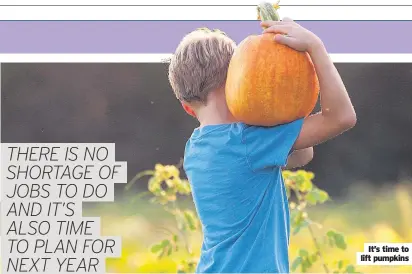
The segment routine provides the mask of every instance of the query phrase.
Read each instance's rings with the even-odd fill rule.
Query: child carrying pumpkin
[[[289,272],[288,248],[289,240],[289,209],[281,172],[281,168],[292,168],[306,165],[312,158],[313,152],[312,147],[328,140],[353,127],[356,122],[355,112],[343,83],[321,40],[315,35],[290,19],[277,22],[269,21],[261,23],[267,33],[276,33],[274,40],[299,51],[308,52],[313,62],[319,79],[322,110],[318,113],[290,123],[272,127],[250,126],[236,121],[228,109],[225,98],[225,83],[229,63],[236,44],[224,34],[218,31],[199,30],[191,33],[183,39],[171,61],[169,69],[169,79],[174,92],[187,113],[197,118],[200,124],[193,132],[186,145],[184,159],[184,168],[190,182],[196,209],[202,224],[203,234],[203,242],[197,272],[227,273],[232,272],[258,272],[285,273]]]

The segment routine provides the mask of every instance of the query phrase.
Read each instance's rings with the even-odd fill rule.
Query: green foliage
[[[144,176],[150,176],[148,183],[148,191],[152,194],[151,203],[161,205],[163,209],[175,217],[177,233],[165,229],[169,237],[153,245],[150,249],[151,253],[155,254],[159,260],[166,256],[173,257],[174,253],[184,250],[186,254],[185,259],[178,262],[178,273],[191,273],[195,272],[197,261],[193,254],[188,238],[190,234],[200,229],[199,225],[199,221],[196,215],[192,210],[180,208],[177,203],[177,199],[178,195],[186,196],[191,195],[190,183],[180,177],[180,172],[177,166],[171,165],[164,165],[156,164],[154,171],[146,171],[138,174],[127,186],[128,188],[140,178]]]
[[[357,273],[354,266],[348,262],[341,260],[326,262],[323,255],[331,248],[344,250],[348,247],[344,235],[332,229],[323,232],[322,226],[309,218],[307,207],[323,204],[330,200],[328,193],[320,189],[313,184],[314,174],[303,170],[298,171],[283,171],[283,176],[289,201],[291,213],[291,230],[293,236],[305,229],[309,231],[313,244],[313,250],[300,249],[291,263],[291,271],[298,271],[304,273],[310,271],[313,266],[320,264],[326,273]],[[177,202],[179,195],[187,196],[191,195],[190,185],[188,181],[181,178],[179,168],[173,165],[163,165],[157,164],[154,170],[140,173],[127,185],[127,189],[138,179],[144,176],[150,176],[148,183],[148,189],[152,196],[150,202],[162,206],[164,210],[173,215],[176,222],[176,232],[166,230],[169,237],[153,245],[149,250],[160,259],[167,257],[174,258],[174,254],[182,249],[185,253],[185,259],[178,262],[178,273],[191,273],[196,270],[197,260],[193,253],[188,239],[191,234],[200,230],[200,223],[196,215],[192,210],[180,208]],[[315,234],[315,228],[321,231]]]

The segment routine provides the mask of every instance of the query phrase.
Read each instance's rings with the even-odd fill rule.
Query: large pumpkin
[[[319,82],[312,61],[307,53],[296,51],[274,41],[274,34],[262,34],[249,36],[239,44],[234,53],[229,66],[226,85],[226,99],[229,110],[237,120],[251,125],[270,126],[287,123],[308,116],[313,110],[317,102],[319,91]],[[271,4],[263,3],[258,8],[261,20],[279,20],[276,9]]]

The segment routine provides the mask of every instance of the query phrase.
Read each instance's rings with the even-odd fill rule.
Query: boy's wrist
[[[315,57],[320,55],[324,55],[327,54],[325,47],[323,43],[320,39],[316,39],[309,47],[308,52],[311,57]]]
[[[326,49],[321,41],[312,46],[308,52],[309,55],[312,61],[319,76],[319,72],[320,73],[322,74],[322,70],[329,70],[333,64]]]

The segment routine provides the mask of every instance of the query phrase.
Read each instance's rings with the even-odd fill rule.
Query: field
[[[367,242],[388,242],[399,243],[412,242],[412,199],[410,183],[403,183],[393,187],[388,187],[377,190],[365,185],[358,186],[350,191],[349,198],[331,201],[308,210],[312,219],[321,224],[326,228],[333,228],[345,235],[347,243],[347,249],[327,248],[323,251],[323,258],[325,262],[331,262],[339,259],[355,265],[356,271],[366,273],[412,273],[412,266],[356,266],[356,252],[363,251],[363,244]],[[107,259],[107,271],[115,273],[156,272],[176,272],[179,261],[185,257],[184,252],[178,252],[169,257],[158,260],[155,255],[150,252],[150,246],[166,237],[162,228],[174,231],[176,225],[172,216],[163,210],[161,206],[151,204],[143,198],[134,201],[126,199],[120,202],[100,204],[86,209],[84,216],[102,216],[102,235],[122,235],[122,257],[118,259]],[[303,228],[301,232],[291,238],[290,256],[292,262],[298,251],[303,248],[311,250],[314,244],[309,233],[308,229]],[[200,248],[201,240],[201,233],[196,231],[189,240],[196,256]],[[326,272],[320,263],[308,269],[308,272]],[[178,202],[186,207],[192,206],[189,198]],[[328,269],[332,273],[334,266],[329,264]]]

